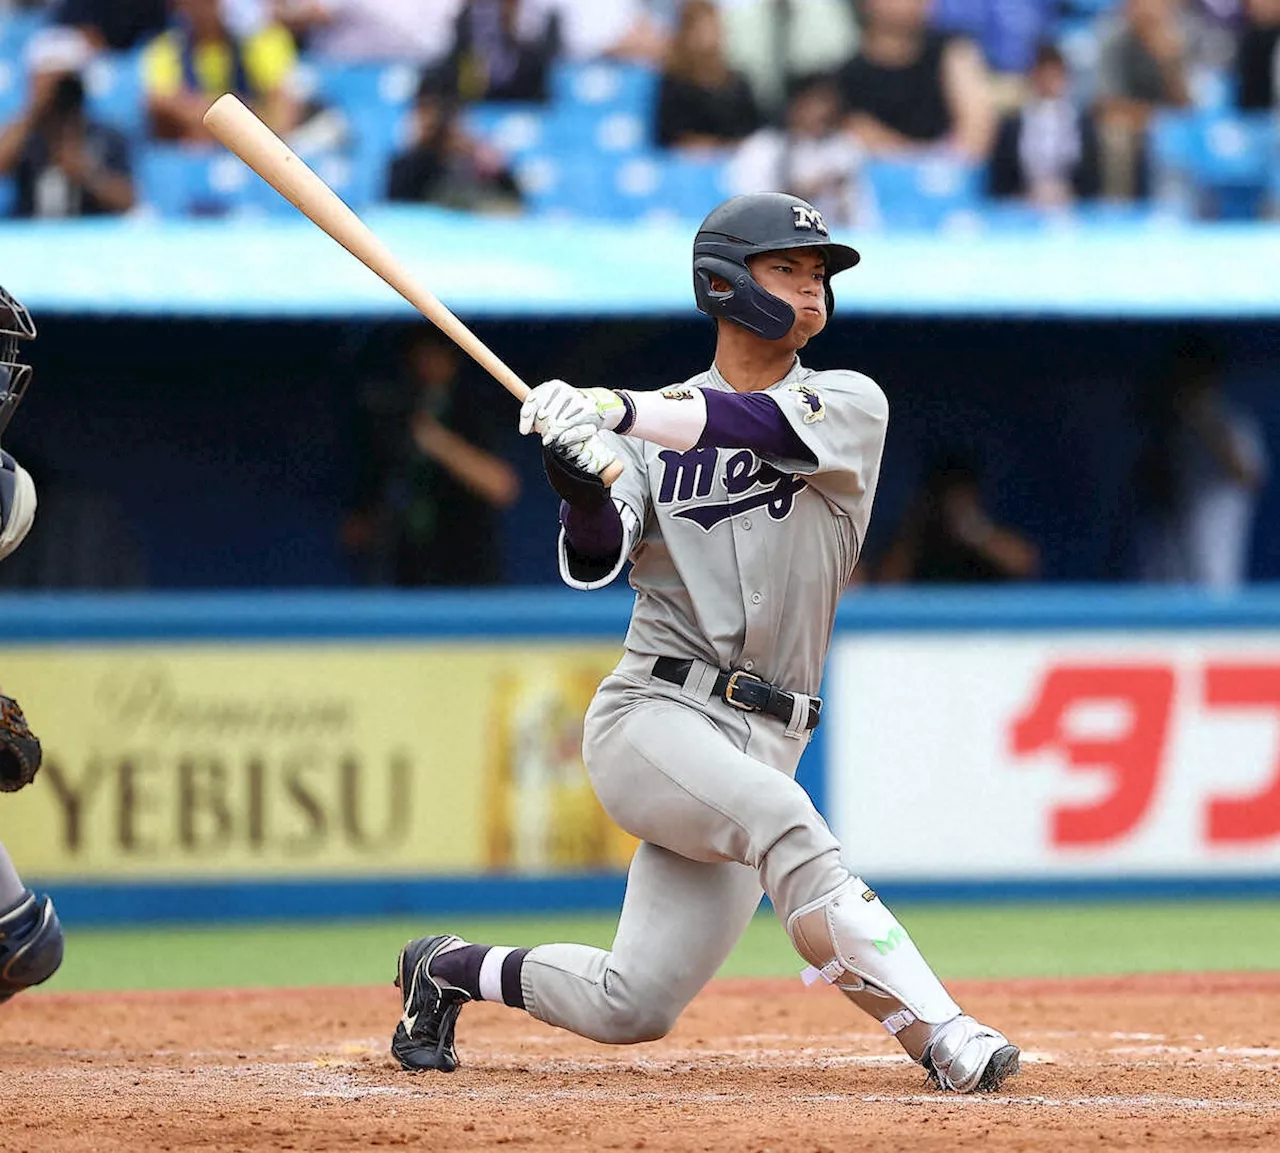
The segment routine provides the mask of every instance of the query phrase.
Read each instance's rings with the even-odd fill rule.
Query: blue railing
[[[631,591],[623,586],[589,595],[558,588],[476,592],[299,592],[99,595],[91,594],[0,594],[0,657],[6,644],[156,640],[318,639],[564,637],[622,639],[633,601]],[[1044,587],[992,590],[864,590],[846,596],[837,615],[838,631],[984,631],[1097,629],[1122,630],[1171,628],[1241,630],[1280,626],[1280,585],[1267,585],[1224,597],[1193,590],[1159,590],[1131,587]]]

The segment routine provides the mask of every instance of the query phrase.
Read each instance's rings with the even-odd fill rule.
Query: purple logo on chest
[[[803,478],[787,474],[756,458],[754,453],[744,450],[732,454],[726,462],[725,485],[730,498],[727,502],[695,505],[672,514],[674,518],[692,521],[707,532],[738,514],[763,508],[772,519],[782,521],[793,511],[796,495],[806,487]],[[663,472],[657,503],[663,504],[709,497],[713,490],[720,454],[715,448],[701,448],[682,453],[665,449],[657,455],[663,464]]]

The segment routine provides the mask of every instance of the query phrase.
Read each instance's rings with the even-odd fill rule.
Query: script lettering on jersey
[[[730,456],[725,465],[725,487],[731,499],[727,502],[696,505],[671,514],[676,518],[692,521],[707,532],[736,515],[756,509],[764,509],[773,520],[783,520],[791,513],[797,494],[805,488],[804,478],[787,474],[758,459],[753,452],[742,450]],[[701,448],[682,453],[666,449],[657,455],[665,466],[657,500],[661,505],[711,496],[719,455],[715,448]]]
[[[665,450],[657,454],[665,467],[658,499],[660,504],[668,504],[675,500],[686,501],[695,497],[704,498],[711,494],[718,460],[718,450],[711,447],[693,449],[683,453],[673,450]]]

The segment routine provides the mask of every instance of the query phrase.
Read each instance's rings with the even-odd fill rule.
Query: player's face
[[[750,258],[748,264],[753,277],[762,288],[791,305],[797,315],[790,335],[797,349],[804,347],[807,342],[822,331],[827,321],[825,283],[826,279],[825,260],[821,252],[810,249],[795,249],[763,254]]]

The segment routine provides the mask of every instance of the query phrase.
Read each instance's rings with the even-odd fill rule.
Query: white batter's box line
[[[844,1094],[801,1096],[794,1100],[816,1103],[826,1101],[854,1101],[869,1103],[982,1107],[987,1106],[1029,1106],[1068,1109],[1133,1109],[1159,1111],[1181,1111],[1280,1112],[1280,1101],[1249,1101],[1231,1098],[1215,1099],[1171,1097],[1155,1095],[1111,1096],[1087,1096],[1064,1098],[1041,1096],[981,1096],[930,1094],[896,1095],[872,1094],[868,1095]]]
[[[1158,1044],[1147,1046],[1133,1046],[1109,1049],[1108,1053],[1115,1055],[1182,1055],[1210,1059],[1218,1057],[1251,1058],[1280,1058],[1280,1048],[1260,1047],[1230,1047],[1226,1046],[1200,1047]]]

